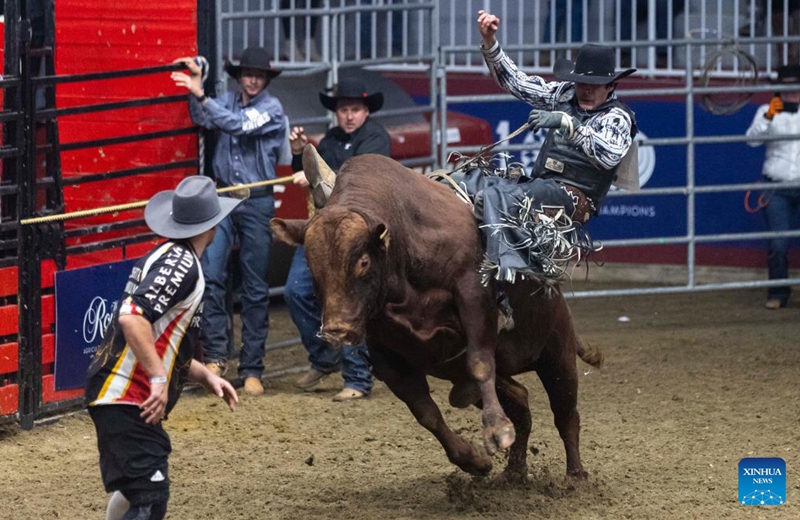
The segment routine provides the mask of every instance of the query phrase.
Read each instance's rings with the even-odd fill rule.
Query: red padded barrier
[[[18,385],[12,384],[13,385],[0,386],[0,415],[9,415],[17,412],[19,396],[18,391]]]
[[[0,345],[0,384],[2,384],[4,378],[4,374],[16,373],[18,369],[18,343],[8,343]]]

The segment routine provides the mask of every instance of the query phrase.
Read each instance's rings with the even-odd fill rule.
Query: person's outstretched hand
[[[238,396],[235,390],[229,382],[225,379],[212,373],[209,371],[203,384],[203,385],[209,392],[214,394],[225,401],[231,411],[235,411],[236,405],[238,402]]]
[[[562,114],[535,109],[534,109],[529,113],[528,124],[531,128],[533,132],[543,128],[560,128],[562,125]]]
[[[177,86],[184,87],[193,95],[199,98],[203,96],[204,92],[202,84],[201,70],[199,66],[192,57],[177,58],[173,63],[177,64],[179,63],[185,66],[188,70],[189,74],[183,72],[175,71],[171,73],[171,78]]]
[[[779,96],[774,96],[769,103],[769,107],[765,115],[768,120],[772,120],[776,114],[780,113],[784,110],[784,106],[782,100]]]
[[[292,155],[302,155],[303,151],[305,147],[308,143],[308,137],[305,135],[303,127],[297,126],[293,127],[289,136],[289,140],[291,148]]]
[[[500,19],[496,16],[483,10],[479,10],[477,22],[478,24],[478,28],[482,38],[484,48],[490,48],[496,43],[496,33],[499,27]]]

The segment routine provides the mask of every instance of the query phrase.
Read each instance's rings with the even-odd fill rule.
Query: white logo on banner
[[[83,326],[83,338],[86,343],[93,343],[98,336],[102,339],[106,329],[111,320],[116,309],[116,301],[112,304],[110,309],[106,310],[107,302],[104,298],[97,296],[90,303],[84,315]]]

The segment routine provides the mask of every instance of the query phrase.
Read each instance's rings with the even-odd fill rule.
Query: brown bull
[[[307,258],[323,308],[322,335],[334,345],[357,343],[366,339],[375,376],[386,383],[393,393],[405,402],[419,423],[433,433],[443,446],[450,461],[469,474],[484,475],[491,471],[492,459],[449,429],[430,394],[426,374],[454,382],[450,403],[461,408],[474,404],[483,407],[484,443],[488,452],[511,447],[504,479],[527,475],[526,453],[531,424],[527,390],[510,376],[536,369],[549,397],[556,424],[566,448],[568,475],[585,477],[578,450],[579,429],[576,354],[595,365],[601,361],[600,353],[586,355],[573,328],[570,311],[560,293],[548,299],[532,285],[520,282],[507,288],[510,301],[515,310],[516,328],[497,336],[497,313],[493,289],[481,286],[478,268],[482,255],[479,232],[469,207],[445,186],[428,179],[390,159],[375,155],[354,156],[341,168],[328,204],[309,221],[272,220],[276,238],[291,244],[305,244]],[[305,171],[327,167],[310,146],[304,155]]]

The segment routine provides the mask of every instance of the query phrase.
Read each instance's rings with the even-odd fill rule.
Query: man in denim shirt
[[[272,237],[268,222],[276,215],[272,187],[251,188],[248,198],[220,223],[217,234],[201,259],[206,282],[203,317],[204,356],[207,368],[218,374],[224,373],[228,350],[227,324],[229,319],[225,303],[227,265],[232,247],[237,240],[240,245],[240,260],[243,282],[242,309],[242,346],[240,354],[239,374],[244,380],[244,392],[256,396],[265,392],[261,380],[264,370],[263,358],[268,330],[268,315],[269,293],[267,281],[269,251]],[[182,58],[175,61],[185,65],[190,73],[174,72],[172,77],[176,84],[189,89],[189,105],[192,121],[219,134],[213,161],[213,170],[219,187],[263,181],[276,178],[276,164],[286,135],[287,121],[280,102],[269,94],[265,87],[281,72],[272,68],[266,50],[254,46],[245,50],[238,66],[227,62],[225,71],[240,82],[240,91],[224,93],[215,99],[208,98],[203,90],[200,66],[191,58]]]

